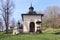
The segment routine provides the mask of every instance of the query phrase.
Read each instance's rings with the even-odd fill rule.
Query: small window
[[[42,21],[37,21],[36,24],[40,24],[41,22]]]

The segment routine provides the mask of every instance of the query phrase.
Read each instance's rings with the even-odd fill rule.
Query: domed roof
[[[33,7],[32,6],[32,5],[28,8],[33,10],[35,8]]]
[[[30,7],[29,6],[29,10],[28,14],[37,14],[34,10],[34,6],[33,8],[32,3]]]

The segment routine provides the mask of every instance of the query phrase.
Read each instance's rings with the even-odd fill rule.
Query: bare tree
[[[12,33],[14,28],[16,25],[14,18],[11,20],[10,29],[10,33]]]
[[[0,20],[0,31],[3,31],[3,23],[1,19]]]
[[[11,22],[11,25],[12,31],[13,29],[16,25],[14,18],[13,18]]]
[[[8,34],[8,30],[9,24],[9,18],[11,14],[14,7],[13,1],[9,0],[4,1],[6,0],[2,1],[4,0],[0,0],[1,1],[1,5],[0,9],[2,13],[3,14],[1,14],[4,20],[6,28],[6,34]]]
[[[60,7],[56,6],[52,6],[48,7],[44,13],[48,14],[47,15],[46,20],[48,24],[49,26],[55,28],[56,26],[57,15],[60,13]],[[47,21],[47,20],[48,20],[49,21]]]

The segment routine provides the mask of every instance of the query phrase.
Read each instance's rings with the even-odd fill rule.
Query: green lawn
[[[56,33],[60,32],[60,30],[53,30],[55,31],[51,31],[43,32],[43,34],[23,34],[15,35],[9,34],[5,34],[1,32],[0,33],[0,40],[60,40],[60,34],[53,34]]]

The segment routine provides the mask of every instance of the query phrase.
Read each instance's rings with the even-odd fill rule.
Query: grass
[[[41,34],[23,34],[15,35],[9,34],[5,34],[2,32],[0,32],[0,40],[60,40],[60,34],[54,34],[60,32],[60,30],[56,30],[52,31],[53,30],[49,30],[45,32],[44,32]]]

